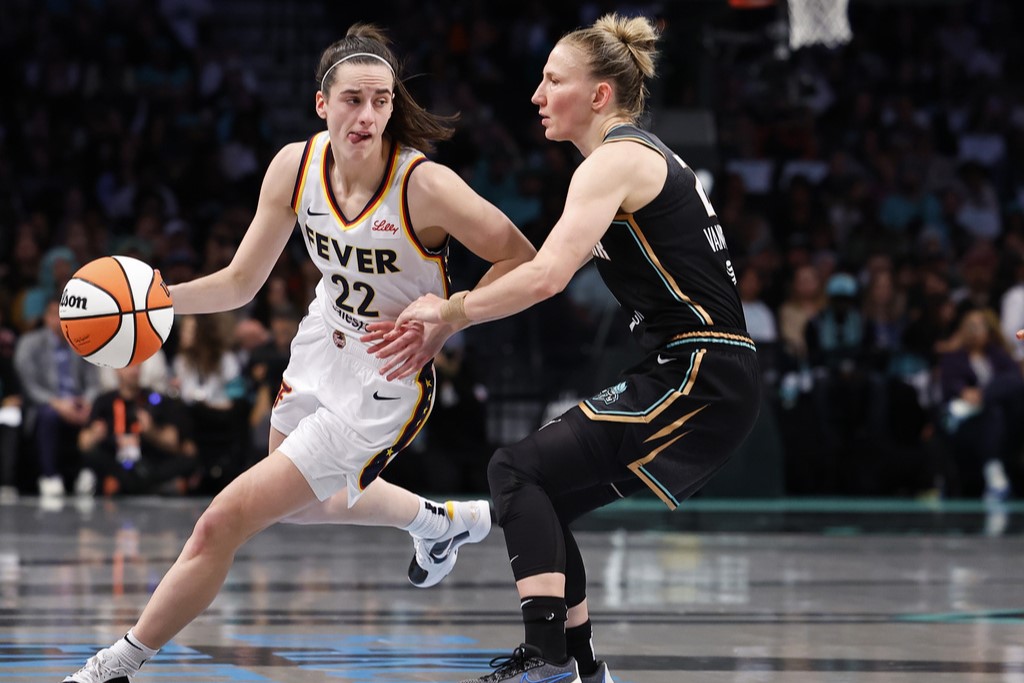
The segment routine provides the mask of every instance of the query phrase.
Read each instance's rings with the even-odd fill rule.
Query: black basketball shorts
[[[760,401],[760,373],[753,344],[746,338],[740,343],[705,335],[685,335],[626,371],[616,384],[583,401],[563,415],[592,460],[621,463],[672,509],[697,491],[727,460],[745,439],[758,416]]]

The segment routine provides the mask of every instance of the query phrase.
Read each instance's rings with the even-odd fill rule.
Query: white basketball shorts
[[[378,371],[386,361],[370,355],[356,334],[332,329],[326,326],[315,300],[291,344],[291,355],[271,416],[271,426],[287,436],[278,449],[293,461],[320,500],[326,500],[347,485],[350,507],[394,456],[410,443],[422,427],[432,408],[435,386],[433,364],[428,364],[416,376],[389,382]]]

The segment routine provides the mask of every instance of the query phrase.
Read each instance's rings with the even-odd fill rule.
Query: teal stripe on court
[[[785,512],[816,513],[857,513],[864,514],[911,513],[924,514],[947,513],[987,513],[994,509],[1011,513],[1024,513],[1024,502],[1009,502],[992,505],[979,500],[959,500],[937,501],[900,498],[790,498],[768,499],[703,499],[697,498],[684,501],[678,511],[755,513],[760,512],[780,513]],[[658,511],[666,512],[663,501],[651,498],[628,498],[611,504],[590,514]]]
[[[922,623],[985,623],[1018,625],[1024,623],[1021,610],[989,610],[973,612],[960,612],[913,614],[898,615],[896,621]]]

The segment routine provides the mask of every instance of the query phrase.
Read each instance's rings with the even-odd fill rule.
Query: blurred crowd
[[[942,3],[851,3],[852,43],[836,49],[810,48],[785,56],[769,30],[775,10],[736,11],[723,2],[451,3],[398,1],[355,12],[341,3],[323,3],[336,39],[353,20],[377,21],[390,29],[419,102],[437,113],[460,113],[457,135],[435,154],[499,207],[538,245],[558,216],[577,157],[573,149],[545,141],[530,99],[548,51],[561,34],[609,10],[644,11],[663,27],[661,78],[651,88],[651,118],[657,129],[659,112],[697,108],[712,112],[717,135],[711,150],[695,150],[728,241],[750,332],[758,344],[765,380],[762,419],[782,442],[785,493],[986,497],[1001,500],[1024,489],[1024,348],[1012,336],[1024,323],[1024,164],[1024,50],[1013,32],[1024,10],[1012,0]],[[310,106],[305,102],[267,102],[260,72],[232,43],[219,39],[217,5],[199,0],[18,0],[5,4],[0,30],[0,73],[9,93],[0,106],[0,494],[212,493],[265,453],[270,413],[292,337],[319,275],[296,236],[252,305],[230,314],[178,318],[165,349],[138,368],[103,372],[76,357],[60,339],[55,310],[64,283],[78,267],[103,254],[126,254],[149,262],[176,283],[227,265],[252,216],[264,168],[284,138],[270,123],[272,108]],[[512,321],[471,328],[450,343],[436,361],[440,386],[435,412],[413,454],[396,460],[394,475],[440,491],[480,491],[490,447],[509,438],[513,421],[536,428],[546,408],[602,389],[605,369],[630,354],[624,317],[588,266],[563,294]],[[450,258],[455,288],[470,287],[487,267],[456,246]],[[295,63],[294,74],[311,74],[315,64]],[[749,40],[721,40],[742,30]]]

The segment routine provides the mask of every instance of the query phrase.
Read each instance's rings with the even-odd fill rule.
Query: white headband
[[[347,55],[335,62],[328,68],[323,77],[321,83],[321,91],[323,91],[325,82],[328,74],[338,65],[348,60],[358,57],[368,57],[379,60],[386,65],[395,77],[395,73],[393,68],[389,62],[381,56],[371,53],[360,52]]]

